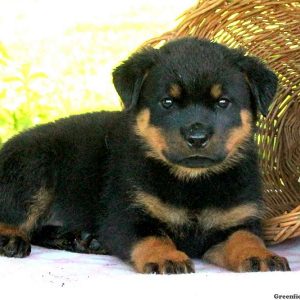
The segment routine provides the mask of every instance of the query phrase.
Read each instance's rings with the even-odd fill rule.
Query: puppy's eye
[[[174,101],[171,97],[167,97],[162,99],[161,100],[160,102],[163,108],[168,109],[172,107],[174,103]]]
[[[217,103],[217,106],[224,109],[228,107],[230,104],[231,103],[229,99],[224,97],[223,97],[219,99]]]

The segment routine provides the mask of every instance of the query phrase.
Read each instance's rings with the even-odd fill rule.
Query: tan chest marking
[[[223,230],[240,224],[252,217],[260,217],[260,214],[255,204],[243,204],[233,208],[225,210],[214,208],[208,208],[197,212],[193,212],[187,209],[179,208],[163,202],[158,198],[144,192],[137,192],[134,202],[135,204],[143,209],[153,217],[168,225],[172,228],[173,227],[177,228],[184,225],[191,225],[196,220],[197,222],[204,230],[217,229]]]
[[[156,218],[165,223],[170,224],[177,226],[183,225],[189,222],[188,214],[186,210],[172,206],[162,202],[160,199],[147,193],[143,192],[137,192],[136,196],[134,200],[135,205],[137,205],[149,213],[152,217]]]
[[[252,217],[256,217],[260,218],[261,217],[256,204],[243,204],[226,210],[223,210],[214,208],[204,209],[201,213],[197,214],[198,222],[207,230],[216,228],[222,230],[242,224],[243,222]]]

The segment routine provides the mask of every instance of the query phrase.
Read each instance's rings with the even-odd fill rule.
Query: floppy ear
[[[158,50],[150,47],[147,47],[134,54],[131,56],[113,71],[113,82],[116,89],[123,103],[126,110],[130,110],[137,104],[142,86],[144,81],[146,77],[147,72],[154,64],[156,60]]]
[[[276,93],[278,80],[276,75],[263,64],[258,58],[252,57],[244,56],[238,63],[242,71],[246,74],[251,93],[254,100],[256,104],[262,115],[266,117],[268,113],[268,109]]]

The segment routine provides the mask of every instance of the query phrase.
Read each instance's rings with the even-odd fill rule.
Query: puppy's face
[[[220,68],[212,60],[212,65],[194,64],[182,56],[170,55],[171,65],[167,62],[163,62],[151,70],[144,82],[138,107],[136,126],[136,131],[149,145],[148,155],[161,159],[170,164],[188,168],[208,168],[220,164],[227,158],[234,156],[234,152],[251,137],[252,117],[250,97],[246,81],[242,73],[229,67]],[[193,58],[197,58],[194,53]]]
[[[257,107],[264,113],[276,90],[276,78],[272,72],[268,70],[256,59],[246,57],[241,53],[223,46],[196,39],[182,39],[170,43],[158,50],[148,49],[133,56],[114,72],[115,84],[126,106],[126,96],[118,84],[122,68],[130,68],[127,63],[135,59],[133,73],[127,73],[127,80],[140,72],[133,84],[131,95],[128,99],[129,105],[135,116],[134,130],[144,143],[146,155],[162,161],[170,166],[178,177],[194,177],[211,170],[218,171],[238,160],[241,155],[241,151],[252,137],[252,129]],[[269,80],[267,84],[262,82],[268,74]],[[143,71],[138,67],[139,63],[144,66]],[[261,83],[266,86],[260,88]],[[148,65],[145,63],[148,56]],[[250,71],[246,69],[255,67]]]

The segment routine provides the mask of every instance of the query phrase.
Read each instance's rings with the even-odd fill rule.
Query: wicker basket
[[[180,18],[180,23],[175,29],[147,42],[148,45],[158,46],[171,39],[183,36],[193,36],[202,37],[225,44],[230,47],[242,47],[250,54],[261,58],[277,73],[280,83],[276,99],[270,110],[267,118],[260,117],[258,124],[258,133],[256,137],[259,147],[264,184],[264,198],[267,208],[264,224],[264,230],[265,238],[268,243],[278,243],[293,237],[300,236],[300,84],[300,3],[296,1],[276,0],[271,1],[265,0],[199,0],[195,6],[187,10]]]

